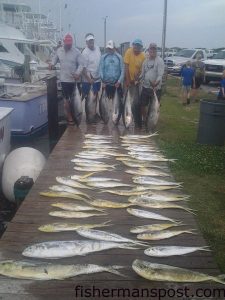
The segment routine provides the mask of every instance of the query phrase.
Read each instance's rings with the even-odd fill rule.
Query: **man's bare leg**
[[[72,114],[71,113],[69,102],[68,100],[64,99],[64,109],[66,117],[68,122],[73,122]]]

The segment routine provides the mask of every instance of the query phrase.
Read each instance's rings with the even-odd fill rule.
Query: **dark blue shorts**
[[[101,82],[100,81],[98,82],[94,82],[91,86],[91,84],[87,82],[83,82],[82,85],[82,91],[83,97],[86,97],[88,94],[91,88],[92,85],[92,89],[95,95],[96,94],[100,91],[101,86]]]
[[[72,82],[61,82],[62,92],[63,96],[66,100],[70,100],[72,98],[75,88],[75,81],[74,83]]]

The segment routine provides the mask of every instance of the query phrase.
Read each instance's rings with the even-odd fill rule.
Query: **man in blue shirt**
[[[122,94],[122,89],[121,85],[124,79],[124,66],[122,56],[118,53],[116,51],[115,47],[115,43],[111,40],[107,42],[106,48],[106,52],[105,54],[101,56],[100,65],[100,75],[102,82],[102,88],[105,88],[106,90],[107,95],[109,98],[113,98],[115,93],[116,89]]]
[[[195,73],[194,69],[191,67],[191,63],[189,60],[184,67],[183,67],[181,71],[182,85],[183,94],[182,95],[183,101],[183,105],[189,105],[190,103],[190,95],[192,83],[195,85],[195,76],[194,78]]]

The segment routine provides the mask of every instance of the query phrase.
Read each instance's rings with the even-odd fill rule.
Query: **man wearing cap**
[[[124,79],[124,66],[122,56],[118,53],[116,51],[115,47],[115,43],[111,40],[107,42],[106,48],[106,52],[105,54],[101,56],[100,65],[100,76],[102,80],[102,87],[106,89],[107,96],[110,98],[113,98],[116,90],[117,88],[120,93],[122,96],[122,89],[121,85]]]
[[[71,113],[70,105],[69,101],[70,101],[73,95],[75,87],[75,81],[78,80],[83,70],[84,60],[80,52],[77,48],[72,48],[73,42],[73,38],[71,34],[66,34],[63,40],[64,46],[57,49],[56,53],[49,67],[51,68],[59,62],[60,64],[60,78],[64,100],[64,107],[68,123],[68,125],[74,125],[74,122]]]
[[[128,49],[125,53],[124,57],[125,69],[125,82],[127,87],[134,84],[138,81],[139,76],[141,72],[142,65],[145,59],[145,55],[143,51],[142,50],[143,48],[143,44],[141,39],[135,39],[132,44],[132,47]]]
[[[142,84],[142,90],[140,100],[142,116],[143,122],[144,120],[145,123],[148,110],[148,105],[150,104],[151,105],[154,95],[154,90],[160,102],[161,93],[162,79],[164,72],[164,63],[162,58],[158,56],[157,55],[157,45],[154,43],[150,43],[148,50],[148,56],[145,60],[142,66],[142,71],[140,77]]]
[[[99,47],[94,43],[94,36],[92,33],[88,33],[85,37],[87,47],[83,50],[82,54],[84,58],[84,66],[82,80],[83,78],[82,89],[83,96],[86,97],[90,90],[91,86],[92,86],[93,91],[96,95],[99,92],[101,85],[100,75],[99,70],[99,66],[100,62],[101,54]]]

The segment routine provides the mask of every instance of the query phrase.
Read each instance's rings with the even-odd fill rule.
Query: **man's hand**
[[[73,74],[73,78],[76,80],[78,80],[80,77],[81,76],[77,74]]]
[[[154,81],[152,82],[151,83],[152,88],[155,92],[157,86],[159,82],[155,81]]]
[[[115,87],[118,88],[119,88],[120,84],[120,82],[118,81],[115,83]]]
[[[94,81],[92,78],[89,78],[88,81],[91,85],[95,82]]]
[[[125,81],[125,86],[128,88],[129,87],[131,83],[129,79],[128,79],[126,80]]]

